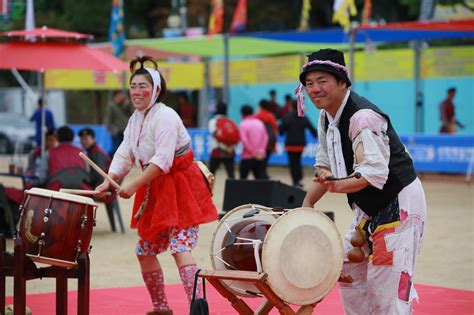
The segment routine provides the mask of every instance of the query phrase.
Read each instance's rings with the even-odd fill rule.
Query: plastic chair
[[[5,215],[5,220],[7,225],[10,233],[9,236],[13,237],[15,234],[16,230],[15,223],[16,225],[15,219],[15,215],[14,210],[9,203],[5,193],[4,186],[0,184],[0,209],[3,209]]]
[[[107,213],[111,227],[112,231],[116,233],[116,227],[115,223],[114,212],[117,217],[121,232],[124,235],[125,231],[122,218],[118,200],[116,196],[111,203],[105,203]]]
[[[51,176],[46,180],[45,186],[47,189],[58,190],[61,188],[74,189],[91,189],[91,186],[89,185],[90,175],[86,170],[80,167],[75,166],[73,167],[69,167],[62,169]]]

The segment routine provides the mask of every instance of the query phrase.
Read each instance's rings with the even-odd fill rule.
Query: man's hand
[[[325,185],[323,180],[317,176],[315,176],[312,183],[308,186],[308,191],[304,199],[302,206],[304,207],[308,207],[313,208],[316,202],[319,201],[322,196],[326,193],[327,189],[327,185]],[[327,171],[329,172],[323,176],[330,176],[331,172]],[[317,174],[319,175],[319,170],[321,170],[321,168],[317,168]]]
[[[315,175],[312,180],[313,182],[321,184],[325,189],[326,190],[328,190],[327,183],[326,179],[332,176],[332,172],[329,170],[325,168],[318,167],[317,169],[316,167],[316,171]]]
[[[265,154],[257,153],[255,157],[257,161],[258,160],[260,161],[263,160],[264,160],[266,156]]]

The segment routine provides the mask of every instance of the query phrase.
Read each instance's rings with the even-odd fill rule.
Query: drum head
[[[30,189],[25,191],[25,193],[29,195],[33,195],[62,200],[85,204],[97,207],[97,205],[94,201],[94,200],[88,197],[71,194],[46,189],[38,188],[32,188]]]
[[[246,204],[235,208],[228,212],[219,222],[213,235],[211,246],[211,251],[210,255],[211,259],[211,263],[214,270],[232,270],[223,262],[222,251],[224,244],[224,240],[230,229],[235,225],[242,222],[244,220],[258,220],[265,221],[271,224],[276,221],[279,215],[271,214],[272,209],[259,205]],[[240,296],[249,297],[254,297],[256,296],[247,292],[259,293],[259,291],[252,282],[248,282],[233,280],[221,280],[224,286],[235,294]],[[259,214],[248,218],[244,218],[245,215],[256,212],[257,210]]]
[[[268,275],[267,282],[274,292],[283,300],[292,304],[305,305],[314,303],[321,300],[335,285],[341,273],[343,261],[343,250],[342,239],[334,223],[322,212],[309,208],[297,208],[282,215],[270,228],[265,238],[262,255],[262,268]]]

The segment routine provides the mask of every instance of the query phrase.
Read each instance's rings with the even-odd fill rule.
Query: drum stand
[[[89,315],[90,265],[88,253],[82,253],[78,259],[78,267],[69,269],[52,266],[39,268],[27,257],[20,238],[14,239],[14,258],[6,254],[6,243],[4,238],[0,234],[0,314],[4,315],[5,311],[5,300],[6,290],[5,281],[7,276],[14,277],[14,315],[25,315],[26,301],[26,281],[39,278],[56,278],[56,315],[67,315],[67,282],[69,278],[73,278],[78,279],[77,315]]]
[[[210,271],[206,270],[201,270],[198,276],[208,280],[222,296],[228,299],[234,309],[241,315],[261,315],[268,314],[274,307],[278,309],[279,313],[285,315],[311,315],[317,303],[301,306],[296,312],[286,303],[275,294],[265,281],[267,276],[266,273],[260,273],[248,271],[220,270],[214,270]],[[254,283],[254,284],[266,299],[255,312],[241,299],[222,284],[220,280],[235,280]]]

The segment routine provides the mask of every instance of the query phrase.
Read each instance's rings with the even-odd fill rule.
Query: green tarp
[[[302,43],[286,41],[271,40],[246,37],[229,37],[229,57],[236,57],[265,56],[274,55],[295,54],[311,52],[323,48],[329,47],[342,50],[348,50],[349,44],[319,43]],[[215,35],[211,37],[204,36],[197,38],[140,39],[132,40],[127,40],[125,45],[139,45],[163,51],[206,57],[223,57],[224,53],[224,43],[222,35]]]

